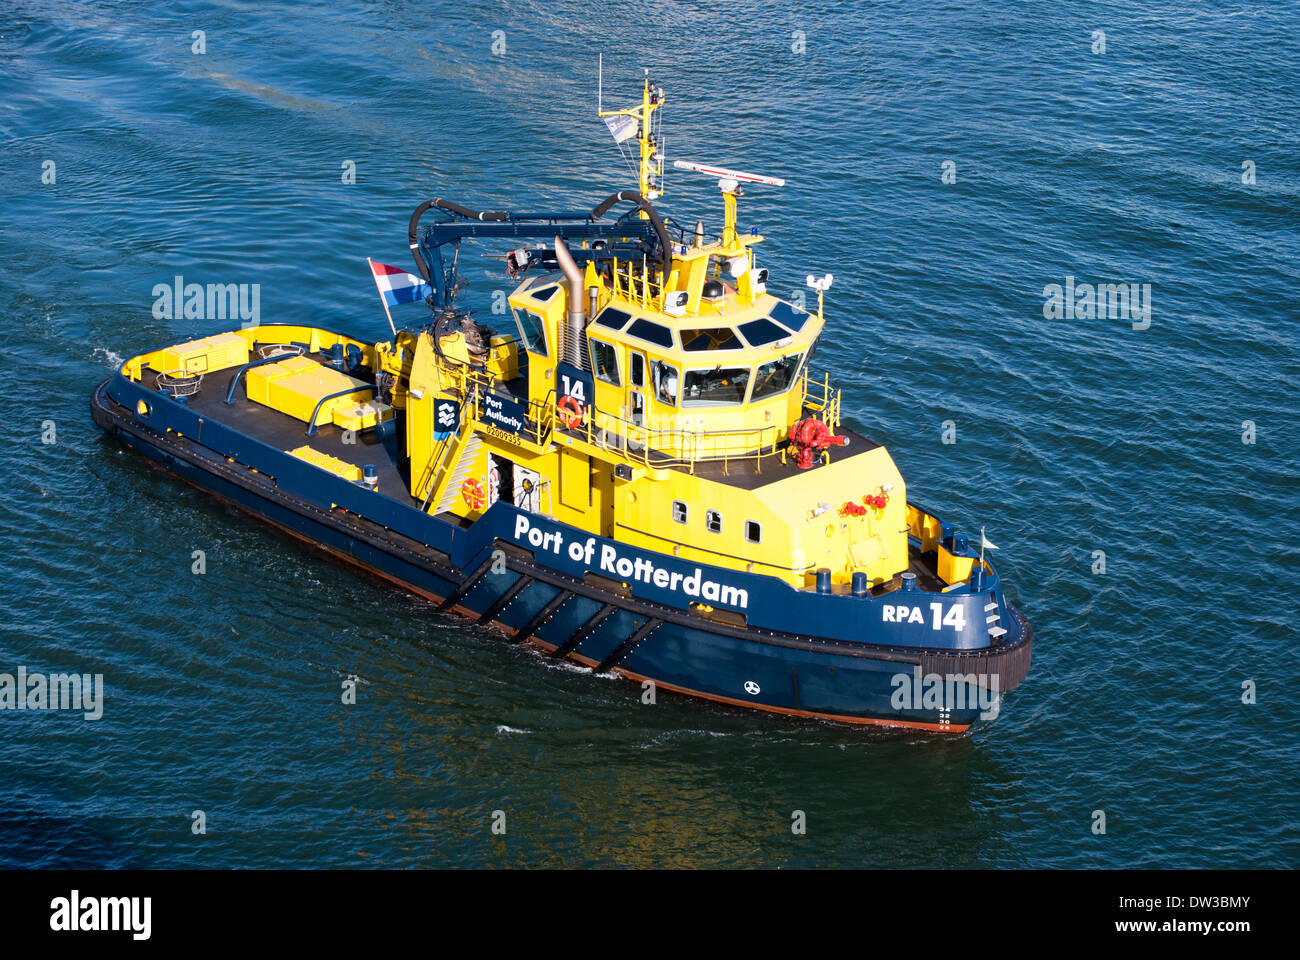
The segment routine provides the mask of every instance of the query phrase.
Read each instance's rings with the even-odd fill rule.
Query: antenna
[[[712,165],[683,160],[674,160],[674,167],[679,169],[697,172],[716,177],[720,179],[762,184],[781,187],[787,182],[783,179],[752,174]]]
[[[603,53],[598,54],[598,115],[603,112]]]

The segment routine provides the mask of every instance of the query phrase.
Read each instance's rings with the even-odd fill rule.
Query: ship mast
[[[640,148],[638,187],[640,194],[648,200],[654,200],[662,195],[663,156],[659,149],[660,145],[655,135],[654,115],[663,105],[666,99],[662,88],[650,83],[648,76],[648,68],[645,68],[641,104],[635,107],[619,110],[604,111],[598,98],[598,116],[605,121],[616,142],[620,144],[635,135]],[[601,85],[603,88],[603,56],[601,66]],[[628,118],[631,122],[614,120],[619,117]],[[639,215],[644,219],[648,216],[643,212]]]

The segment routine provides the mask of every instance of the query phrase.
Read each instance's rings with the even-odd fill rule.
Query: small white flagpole
[[[391,318],[391,314],[382,290],[379,286],[377,278],[374,273],[371,258],[367,257],[367,262],[370,267],[372,278],[376,285],[377,291],[379,294],[391,329],[395,339],[397,336],[397,332]]]
[[[980,565],[982,570],[984,567],[984,559],[986,540],[985,531],[985,527],[981,526],[981,542]]]

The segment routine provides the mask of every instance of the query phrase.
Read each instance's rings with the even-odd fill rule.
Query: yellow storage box
[[[246,374],[248,398],[304,422],[311,422],[313,412],[324,398],[343,394],[321,404],[313,425],[319,426],[331,423],[337,410],[350,417],[352,409],[372,404],[373,389],[362,381],[303,357],[299,356],[249,369]]]
[[[312,448],[308,444],[286,452],[289,454],[353,482],[361,482],[363,475],[362,468]]]
[[[245,364],[249,359],[249,342],[243,337],[234,333],[226,333],[173,346],[162,351],[160,361],[162,372],[207,373]]]

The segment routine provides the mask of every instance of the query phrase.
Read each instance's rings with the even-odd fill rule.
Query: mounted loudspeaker
[[[768,268],[757,268],[754,272],[751,282],[753,291],[755,295],[765,293],[768,276]]]
[[[664,298],[664,312],[671,316],[685,316],[689,295],[687,291],[676,291],[667,293]]]

